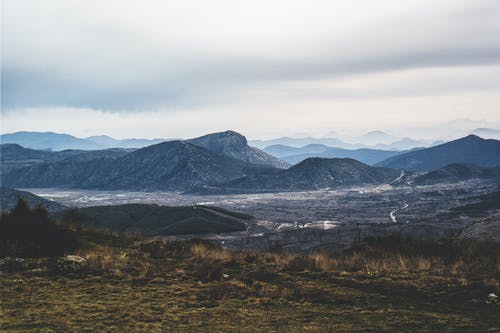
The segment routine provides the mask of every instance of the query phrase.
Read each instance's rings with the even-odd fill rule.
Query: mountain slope
[[[29,166],[36,164],[45,162],[61,160],[67,157],[78,154],[78,151],[53,152],[36,150],[25,148],[17,144],[6,143],[0,145],[0,150],[1,172],[3,174],[8,172],[14,169]]]
[[[73,162],[89,160],[101,158],[114,158],[122,156],[128,153],[129,151],[122,149],[88,150],[90,151],[82,150],[46,151],[36,150],[25,148],[17,144],[1,144],[0,147],[1,173],[3,175],[15,169],[18,169],[44,163],[65,160],[70,160]]]
[[[485,167],[500,166],[500,141],[491,139],[486,140],[474,135],[469,136],[440,145],[432,147],[409,152],[389,158],[375,165],[380,166],[414,171],[428,171],[437,169],[453,163],[459,163],[474,164]]]
[[[243,215],[218,208],[199,206],[189,206],[175,207],[146,204],[126,204],[114,206],[98,206],[82,208],[78,208],[75,212],[82,224],[109,229],[120,232],[126,232],[137,231],[147,235],[170,235],[193,234],[218,233],[240,231],[244,231],[246,228],[245,222],[251,220],[250,216]],[[65,212],[61,212],[58,216],[64,218]]]
[[[31,207],[35,207],[39,205],[45,206],[49,212],[53,212],[60,211],[66,209],[66,207],[56,202],[45,199],[34,194],[29,192],[24,191],[20,191],[15,189],[4,187],[0,187],[0,211],[7,211],[11,209],[16,205],[18,198],[24,199]]]
[[[416,177],[413,184],[420,185],[427,185],[441,183],[451,183],[471,179],[493,179],[497,178],[500,179],[500,167],[485,168],[470,164],[451,164],[444,167]]]
[[[226,156],[214,153],[205,149],[183,141],[169,141],[133,151],[121,157],[111,158],[107,156],[98,156],[92,159],[68,159],[60,161],[45,163],[12,171],[4,176],[4,184],[9,186],[24,187],[60,187],[75,188],[145,190],[187,190],[194,186],[202,186],[225,181],[265,171],[274,170],[274,168],[255,165]]]
[[[389,183],[400,175],[400,171],[386,168],[382,168],[372,167],[352,159],[334,159],[310,158],[302,162],[285,170],[238,179],[206,189],[201,192],[229,192],[240,193],[263,192],[291,191],[310,190],[343,186],[347,186],[367,184],[372,184]]]
[[[275,157],[268,154],[254,147],[250,147],[247,143],[247,139],[242,135],[233,131],[224,131],[226,132],[215,133],[188,140],[187,141],[197,146],[202,147],[213,152],[231,157],[246,162],[259,165],[264,165],[279,168],[287,168],[288,164]]]

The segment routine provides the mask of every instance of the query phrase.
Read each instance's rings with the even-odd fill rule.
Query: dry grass
[[[201,241],[183,242],[124,242],[113,238],[95,239],[88,236],[88,246],[76,253],[89,260],[88,274],[78,277],[67,277],[50,270],[39,275],[25,271],[12,274],[0,273],[2,292],[2,309],[0,320],[1,331],[14,332],[106,331],[115,332],[133,331],[166,332],[256,332],[419,331],[425,332],[448,331],[480,332],[500,328],[498,320],[499,305],[485,303],[486,294],[499,291],[499,250],[489,245],[458,243],[431,243],[396,239],[372,240],[345,251],[307,255],[229,251]],[[54,259],[31,259],[31,264],[44,265]]]

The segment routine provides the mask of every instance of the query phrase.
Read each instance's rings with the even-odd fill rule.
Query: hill
[[[416,177],[414,180],[414,185],[427,185],[441,183],[452,183],[472,179],[500,179],[500,167],[485,168],[470,164],[451,164],[444,167],[424,174]]]
[[[355,185],[388,183],[400,176],[400,171],[392,169],[372,167],[358,161],[351,159],[333,159],[309,158],[302,162],[285,170],[253,176],[245,177],[204,189],[196,189],[205,192],[229,192],[241,193],[291,191],[310,190],[343,186],[351,186]]]
[[[119,157],[111,157],[106,155],[88,159],[68,159],[40,164],[12,171],[2,177],[5,185],[15,187],[54,187],[104,189],[150,190],[175,190],[184,191],[196,186],[208,185],[262,172],[273,170],[273,168],[248,163],[223,155],[217,154],[187,142],[179,141],[169,141],[133,151]]]
[[[54,201],[48,200],[44,198],[38,196],[32,193],[28,192],[5,187],[0,187],[0,211],[8,211],[14,208],[19,198],[21,198],[26,202],[32,207],[35,207],[39,205],[45,206],[49,212],[63,211],[66,207]]]
[[[247,144],[247,139],[242,135],[233,131],[224,131],[226,132],[215,133],[188,140],[187,141],[193,144],[219,154],[225,155],[249,163],[274,167],[279,168],[287,168],[289,165],[281,160]]]
[[[458,237],[464,239],[474,239],[478,240],[500,242],[500,213],[497,213],[472,224],[468,226],[462,230]]]
[[[116,206],[99,206],[74,209],[69,212],[62,212],[56,216],[63,219],[70,212],[73,222],[75,215],[80,224],[122,232],[138,232],[142,234],[151,236],[160,235],[171,235],[217,233],[243,231],[247,228],[245,223],[251,220],[250,216],[231,212],[223,209],[200,206],[191,206],[175,207],[141,204],[125,204]]]
[[[378,166],[401,169],[412,171],[429,171],[437,169],[453,163],[457,163],[474,164],[485,167],[500,166],[500,141],[490,139],[486,140],[474,135],[469,136],[443,144],[428,148],[412,151],[389,158],[376,164]]]

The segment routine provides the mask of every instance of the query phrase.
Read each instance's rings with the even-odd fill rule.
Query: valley
[[[247,230],[242,232],[186,236],[156,236],[172,239],[207,238],[237,249],[253,248],[266,249],[273,244],[287,247],[290,251],[305,250],[314,250],[325,247],[339,247],[352,244],[357,238],[381,235],[388,233],[400,233],[429,238],[436,238],[453,236],[466,226],[479,218],[486,217],[490,211],[472,215],[452,213],[454,208],[481,201],[477,197],[498,191],[498,184],[479,180],[472,180],[458,183],[420,186],[394,186],[388,185],[349,187],[311,191],[252,194],[196,195],[177,192],[142,192],[59,189],[24,189],[41,197],[56,201],[68,207],[88,207],[106,205],[119,205],[132,203],[153,204],[168,206],[189,206],[196,205],[221,207],[228,210],[253,216],[252,220],[247,222]]]

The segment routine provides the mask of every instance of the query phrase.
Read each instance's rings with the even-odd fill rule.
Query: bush
[[[69,251],[73,251],[77,246],[77,241],[72,233],[55,224],[55,222],[51,220],[45,207],[41,206],[31,209],[24,199],[19,198],[15,207],[8,213],[3,213],[0,217],[0,256],[31,257],[40,257],[48,255],[61,255]]]

